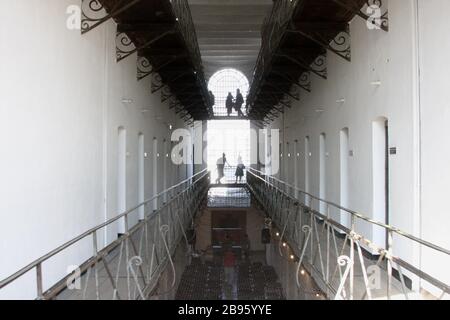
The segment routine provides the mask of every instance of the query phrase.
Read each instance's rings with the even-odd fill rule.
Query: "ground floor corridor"
[[[209,261],[203,262],[198,259],[193,260],[187,267],[182,276],[176,295],[176,300],[242,300],[246,301],[251,300],[284,300],[284,295],[280,282],[277,282],[278,277],[273,267],[268,266],[261,262],[240,261],[234,268],[232,275],[227,279],[221,259],[224,258],[219,256],[213,261]]]
[[[137,300],[153,302],[217,301],[221,303],[247,300],[267,305],[271,302],[349,300],[450,300],[450,212],[445,200],[450,195],[450,37],[450,0],[0,0],[0,117],[0,300]]]

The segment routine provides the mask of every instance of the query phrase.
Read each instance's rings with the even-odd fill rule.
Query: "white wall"
[[[372,122],[382,116],[389,120],[389,147],[397,147],[397,154],[389,156],[390,174],[390,224],[416,236],[450,249],[450,238],[447,230],[450,223],[450,217],[445,202],[450,188],[450,143],[448,138],[450,114],[450,82],[448,53],[450,49],[450,40],[444,35],[450,33],[450,21],[445,17],[450,8],[450,3],[445,0],[389,0],[389,32],[369,30],[361,18],[355,18],[351,24],[352,62],[348,62],[329,52],[328,57],[328,79],[324,80],[312,74],[312,93],[302,92],[300,102],[293,101],[293,107],[270,126],[283,130],[283,146],[298,139],[300,156],[289,160],[290,176],[293,172],[292,161],[298,161],[300,186],[304,186],[304,138],[309,135],[311,143],[310,172],[310,191],[319,196],[320,169],[319,152],[319,138],[321,133],[325,133],[327,138],[326,181],[326,199],[333,202],[340,203],[340,129],[349,128],[349,148],[354,154],[348,158],[348,192],[347,207],[379,220],[379,212],[374,212],[372,165]],[[396,236],[393,250],[396,254],[449,284],[449,258],[441,254],[439,260],[427,250],[420,250],[409,241]],[[376,231],[366,223],[357,223],[357,231],[372,239]],[[333,210],[332,217],[339,219],[339,210]],[[380,237],[378,245],[383,246],[384,237]],[[376,81],[382,81],[380,86],[372,85]],[[345,98],[345,103],[337,101]],[[321,108],[325,112],[315,112]]]
[[[82,3],[74,0],[18,0],[11,2],[0,1],[0,91],[2,99],[0,103],[0,145],[2,150],[0,160],[0,218],[2,222],[2,239],[0,243],[0,279],[4,278],[30,262],[79,234],[117,214],[117,170],[118,127],[125,127],[127,136],[126,193],[126,208],[138,204],[138,137],[141,132],[145,138],[145,150],[149,155],[145,162],[145,198],[151,197],[155,191],[152,187],[152,139],[157,137],[159,149],[162,155],[162,140],[170,140],[169,122],[176,128],[184,126],[161,100],[159,94],[150,94],[150,79],[136,81],[136,56],[132,56],[119,63],[115,62],[115,24],[110,21],[81,37],[80,32],[66,29],[66,10],[69,5]],[[88,239],[69,251],[44,264],[44,290],[53,282],[65,275],[67,266],[80,263],[92,254],[92,240]],[[34,272],[15,285],[0,292],[0,298],[31,298],[35,296]],[[116,224],[105,234],[99,234],[99,241],[106,243],[116,238],[118,230]],[[123,105],[122,98],[132,99],[133,103]],[[162,191],[163,181],[160,175],[158,189]],[[140,112],[142,108],[149,109],[147,113]],[[184,179],[186,171],[182,174],[178,179]]]
[[[450,190],[450,142],[448,138],[450,134],[450,81],[448,52],[450,52],[450,39],[444,35],[450,33],[450,22],[446,14],[450,11],[450,2],[445,0],[419,0],[418,5],[418,16],[417,27],[419,32],[418,45],[419,49],[418,56],[420,68],[420,118],[415,122],[420,133],[420,177],[420,207],[421,211],[420,222],[420,235],[425,239],[448,249],[450,248],[450,238],[448,230],[450,223],[449,207],[446,203]],[[439,274],[445,283],[450,283],[450,275],[448,271],[450,266],[450,257],[433,253],[428,249],[423,249],[421,257],[423,268],[433,274]],[[443,261],[437,265],[436,261]]]

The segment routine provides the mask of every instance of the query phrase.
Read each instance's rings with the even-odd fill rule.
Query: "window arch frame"
[[[214,116],[227,116],[227,111],[225,105],[226,99],[229,91],[232,93],[235,99],[236,91],[239,88],[244,98],[244,106],[245,106],[247,95],[249,91],[250,85],[249,81],[245,74],[239,70],[234,68],[223,68],[214,73],[209,79],[208,84],[208,89],[214,94],[215,98],[215,105],[213,106]],[[237,117],[237,112],[233,109],[232,116]],[[238,83],[234,86],[230,83]],[[245,113],[245,109],[241,111]]]

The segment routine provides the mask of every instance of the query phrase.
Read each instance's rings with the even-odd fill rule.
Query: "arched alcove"
[[[210,91],[214,94],[215,98],[215,104],[213,108],[215,116],[227,116],[227,110],[225,104],[229,91],[235,99],[237,89],[240,89],[245,101],[249,90],[249,82],[246,76],[241,72],[235,69],[222,69],[214,74],[209,81],[208,87]],[[235,109],[231,115],[232,116],[237,116]],[[244,107],[243,112],[245,113]]]

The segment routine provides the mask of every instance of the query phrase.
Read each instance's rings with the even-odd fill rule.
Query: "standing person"
[[[227,244],[227,247],[224,253],[223,262],[224,268],[225,280],[226,284],[227,284],[232,287],[234,284],[234,274],[235,270],[236,258],[232,250],[232,248],[231,244]]]
[[[243,157],[239,156],[235,175],[236,177],[236,184],[238,183],[238,179],[240,184],[244,175],[245,164],[244,166],[242,159],[242,158]]]
[[[225,153],[223,153],[222,157],[220,157],[217,161],[217,167],[218,177],[216,180],[216,184],[221,184],[221,179],[225,176],[224,172],[225,164],[228,164]]]
[[[215,106],[215,97],[212,91],[209,91],[210,101],[211,107]]]
[[[251,249],[250,242],[249,238],[247,234],[246,233],[242,242],[242,248],[244,256],[245,259],[248,260],[250,256],[250,251]]]
[[[235,108],[237,112],[239,117],[244,117],[244,114],[242,112],[242,106],[244,103],[244,99],[240,91],[240,89],[237,89],[236,99],[235,104]]]
[[[226,106],[228,117],[230,117],[233,109],[234,104],[233,103],[234,98],[230,91],[229,93],[226,100]]]

